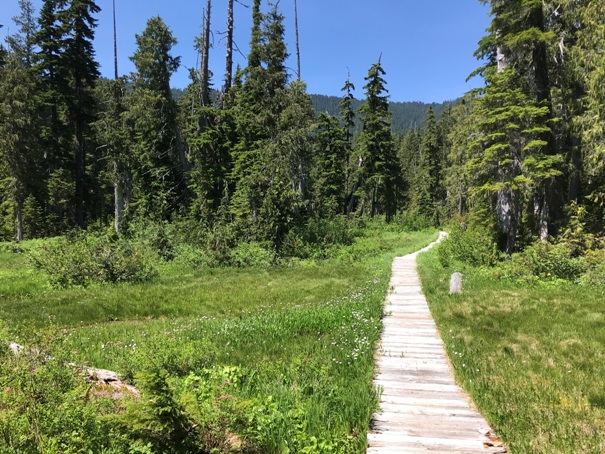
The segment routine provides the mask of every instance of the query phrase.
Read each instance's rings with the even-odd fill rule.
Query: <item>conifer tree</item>
[[[346,189],[345,185],[346,179],[345,169],[347,152],[349,147],[343,128],[339,124],[338,119],[322,112],[317,121],[317,129],[316,138],[314,191],[317,210],[321,216],[332,216],[338,214],[344,214],[344,208]]]
[[[92,44],[96,22],[93,16],[101,10],[93,0],[71,0],[69,7],[60,15],[65,35],[63,63],[69,81],[68,90],[65,97],[70,127],[75,141],[75,213],[77,226],[85,227],[85,204],[89,197],[87,185],[86,166],[87,153],[92,151],[87,145],[87,141],[90,137],[90,126],[94,119],[94,99],[92,91],[99,76],[98,64],[94,59],[94,49]]]
[[[524,206],[531,206],[536,193],[543,197],[547,186],[543,183],[561,175],[558,165],[561,157],[547,152],[548,142],[543,139],[545,133],[550,131],[548,124],[549,109],[545,102],[539,103],[519,86],[519,79],[512,68],[508,68],[500,73],[493,75],[482,96],[477,99],[474,114],[480,133],[478,137],[471,145],[471,159],[468,164],[468,170],[473,182],[472,194],[476,203],[487,211],[494,206],[500,228],[505,237],[505,251],[509,254],[516,250],[521,227],[526,227],[530,233],[537,234],[536,227],[537,223],[534,219],[523,216]],[[544,216],[544,212],[537,208],[535,215],[539,217]]]
[[[359,110],[361,117],[363,128],[358,140],[357,158],[359,166],[354,175],[359,188],[355,191],[359,199],[357,211],[361,214],[368,214],[373,217],[378,214],[385,214],[389,221],[396,212],[400,186],[398,179],[400,175],[399,166],[395,155],[394,144],[391,134],[390,115],[388,111],[388,96],[383,93],[387,91],[385,87],[386,82],[382,77],[385,73],[379,61],[373,65],[365,79],[366,100]]]
[[[451,112],[452,123],[451,128],[447,131],[446,162],[444,176],[445,180],[444,185],[448,196],[447,201],[447,214],[462,216],[468,210],[468,198],[469,176],[466,170],[466,164],[469,158],[468,151],[472,142],[478,133],[477,127],[474,123],[472,113],[473,106],[476,101],[476,95],[472,92],[467,95],[454,106]]]
[[[113,194],[114,230],[119,233],[123,230],[124,222],[128,219],[132,186],[131,170],[134,166],[133,158],[130,152],[129,131],[126,121],[127,114],[125,110],[126,106],[123,99],[123,94],[126,90],[126,82],[124,77],[113,80],[101,80],[98,84],[96,90],[97,106],[97,120],[93,125],[95,132],[95,137],[107,166],[103,170],[107,175],[113,187]]]
[[[233,44],[234,22],[234,0],[228,0],[227,22],[226,43],[226,49],[225,70],[224,81],[219,100],[219,106],[222,107],[225,98],[232,85],[233,71]]]
[[[588,200],[594,207],[598,219],[596,229],[603,229],[603,208],[605,204],[605,131],[603,127],[603,118],[605,118],[605,87],[603,83],[605,71],[604,49],[605,41],[605,5],[601,2],[588,2],[580,15],[583,26],[579,34],[577,46],[574,50],[575,60],[578,66],[577,73],[577,78],[585,78],[585,84],[586,92],[582,99],[585,110],[577,119],[577,124],[581,127],[584,153],[583,170],[586,177],[586,193]]]
[[[45,120],[40,129],[40,137],[43,143],[44,161],[47,170],[44,181],[48,191],[44,211],[49,220],[48,224],[56,227],[52,234],[59,234],[61,230],[74,225],[73,207],[75,194],[73,185],[74,177],[73,172],[74,162],[69,152],[71,143],[68,125],[64,113],[66,109],[64,95],[67,90],[66,74],[62,69],[63,40],[64,36],[59,18],[60,12],[66,5],[66,0],[45,0],[38,19],[39,29],[34,38],[38,51],[34,54],[34,69],[41,84],[38,94],[42,116]]]
[[[17,58],[22,59],[25,66],[29,68],[33,65],[34,53],[34,38],[38,31],[38,25],[35,16],[35,8],[30,0],[19,0],[20,14],[12,19],[18,29],[18,33],[12,35],[7,38],[7,42],[12,52],[16,54]]]
[[[146,27],[142,34],[136,36],[137,48],[131,59],[135,63],[136,71],[133,75],[133,91],[126,99],[126,119],[133,134],[129,140],[137,162],[133,175],[135,181],[133,202],[142,213],[167,218],[176,208],[182,193],[184,161],[179,152],[177,128],[176,105],[172,98],[170,87],[170,77],[180,66],[180,58],[171,56],[170,52],[176,41],[168,27],[160,17],[156,16],[148,20]]]
[[[305,213],[309,189],[309,172],[312,148],[310,138],[313,113],[311,101],[302,82],[295,82],[289,85],[285,62],[288,55],[284,39],[283,17],[275,5],[264,15],[260,10],[260,0],[255,0],[252,11],[253,25],[248,65],[242,73],[244,80],[240,87],[233,87],[236,94],[233,112],[236,120],[238,140],[233,150],[233,164],[232,180],[235,189],[231,205],[231,209],[239,228],[254,238],[270,242],[274,248],[279,249],[287,233]]]
[[[546,119],[541,114],[539,128],[540,153],[552,156],[551,162],[561,163],[560,146],[553,133],[554,115],[552,105],[552,95],[553,87],[547,49],[553,44],[555,33],[549,29],[544,9],[546,4],[539,0],[491,0],[492,23],[489,29],[490,34],[481,42],[477,55],[488,59],[489,63],[483,68],[488,86],[493,83],[507,90],[510,85],[507,81],[516,80],[520,84],[511,91],[516,92],[517,88],[528,97],[527,101],[547,110]],[[533,220],[530,230],[544,240],[555,231],[556,220],[561,218],[564,192],[562,172],[550,173],[550,178],[540,178],[540,187],[534,187],[528,205],[528,212]],[[520,209],[511,198],[513,195],[504,190],[499,197],[501,207],[515,205],[514,212]],[[504,216],[499,218],[501,227],[511,225]],[[508,105],[506,97],[513,92],[504,92],[501,99]],[[506,69],[509,74],[505,77],[497,76]],[[499,209],[499,216],[507,210]],[[513,247],[507,242],[507,249]],[[495,105],[493,112],[498,112]],[[499,133],[506,135],[506,130]]]
[[[400,203],[400,207],[409,209],[413,207],[418,188],[417,183],[419,179],[420,151],[420,136],[414,128],[410,128],[405,135],[400,140],[397,148],[397,152],[403,180],[403,191]]]
[[[353,94],[355,87],[350,80],[350,73],[345,83],[341,90],[345,93],[339,104],[340,114],[340,119],[344,134],[346,148],[344,157],[345,179],[344,186],[345,194],[345,214],[347,214],[353,209],[352,205],[353,201],[353,193],[356,191],[351,189],[352,184],[351,179],[352,165],[351,160],[352,146],[355,123],[355,112],[352,105],[354,98]]]
[[[17,32],[7,37],[8,50],[5,54],[5,63],[0,69],[0,159],[3,163],[0,172],[0,179],[3,183],[5,202],[11,213],[11,219],[13,238],[20,242],[26,235],[30,237],[35,233],[34,223],[43,231],[44,220],[41,216],[33,218],[28,215],[25,204],[29,200],[29,206],[40,206],[43,199],[43,174],[40,165],[42,161],[41,153],[43,146],[39,139],[39,130],[41,126],[40,108],[36,94],[39,89],[39,85],[31,68],[33,55],[32,38],[36,31],[35,11],[30,1],[20,0],[19,4],[21,13],[12,19],[17,27]]]
[[[420,147],[420,153],[419,168],[420,166],[419,178],[416,183],[419,189],[416,204],[418,212],[433,220],[435,226],[440,225],[440,208],[444,198],[442,177],[443,165],[439,126],[431,106],[427,112],[426,123],[423,129]]]
[[[52,179],[63,178],[67,172],[73,180],[73,215],[75,223],[82,228],[85,224],[87,195],[86,156],[92,150],[87,146],[94,109],[92,90],[99,76],[98,65],[94,59],[94,50],[92,44],[96,22],[93,16],[100,10],[93,0],[46,0],[42,8],[39,23],[40,27],[34,38],[39,49],[34,58],[35,68],[44,83],[41,97],[50,114],[48,125],[42,132],[48,143],[48,164]],[[55,185],[49,183],[49,189]],[[72,154],[67,152],[73,150]]]
[[[40,196],[41,189],[38,185],[41,179],[41,169],[38,167],[42,160],[40,154],[42,148],[37,136],[41,123],[35,94],[38,87],[33,73],[27,68],[26,63],[19,52],[9,52],[4,66],[0,71],[0,162],[0,176],[1,190],[7,197],[14,227],[14,239],[22,241],[26,230],[31,231],[32,223],[43,224],[43,219],[28,219],[24,214],[25,203],[28,197]]]

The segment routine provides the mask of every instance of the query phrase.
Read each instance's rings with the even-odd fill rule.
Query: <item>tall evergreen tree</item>
[[[252,36],[247,68],[243,71],[244,81],[237,89],[234,110],[237,126],[238,142],[233,150],[234,164],[232,176],[235,189],[232,201],[231,208],[240,228],[258,239],[269,241],[278,250],[287,233],[304,213],[309,191],[308,185],[311,148],[310,138],[313,113],[311,101],[302,82],[295,82],[289,85],[285,62],[288,55],[284,39],[283,17],[275,5],[264,15],[260,10],[260,0],[256,0],[252,8],[253,20]]]
[[[400,139],[397,149],[400,167],[402,172],[403,184],[403,194],[400,203],[400,207],[409,209],[414,208],[413,203],[415,203],[416,197],[418,193],[418,185],[420,169],[420,135],[414,128],[410,128],[403,138]]]
[[[588,2],[580,14],[580,22],[583,26],[579,34],[577,46],[574,50],[574,55],[577,66],[576,77],[585,80],[585,94],[582,98],[582,103],[585,110],[577,119],[577,123],[581,129],[583,142],[583,170],[586,177],[586,194],[596,213],[596,228],[602,230],[604,222],[603,216],[605,203],[605,130],[602,125],[605,117],[605,84],[603,83],[605,72],[604,48],[605,44],[605,5],[601,2]]]
[[[12,52],[19,58],[23,60],[25,66],[29,68],[33,65],[34,53],[34,38],[38,31],[38,26],[35,15],[35,8],[30,0],[19,0],[20,14],[12,19],[19,30],[17,34],[13,34],[7,38],[7,42]]]
[[[44,120],[40,132],[40,137],[43,143],[44,159],[46,170],[44,181],[48,191],[44,211],[49,220],[49,225],[55,226],[54,234],[59,234],[62,229],[72,226],[74,222],[73,209],[73,201],[75,196],[73,172],[66,170],[74,167],[73,160],[69,152],[71,141],[65,113],[66,109],[64,96],[68,83],[62,65],[63,42],[64,36],[59,18],[60,11],[68,4],[65,0],[46,0],[42,7],[38,21],[40,30],[33,36],[38,50],[34,55],[34,69],[41,83],[41,87],[38,94]]]
[[[355,85],[350,80],[350,73],[345,83],[341,90],[345,93],[339,104],[340,114],[340,119],[345,136],[346,146],[344,158],[345,174],[345,208],[345,214],[348,214],[353,208],[352,204],[354,203],[353,196],[354,190],[350,189],[352,184],[350,175],[352,171],[351,157],[353,137],[355,125],[355,113],[353,105]]]
[[[481,42],[477,55],[489,59],[484,73],[488,84],[492,84],[492,79],[496,79],[494,83],[506,87],[511,79],[519,82],[518,89],[527,96],[529,102],[546,109],[546,119],[541,114],[539,128],[540,153],[552,156],[551,162],[563,163],[561,156],[561,143],[556,141],[553,129],[554,121],[554,111],[552,107],[553,84],[548,57],[548,50],[556,39],[555,33],[550,29],[545,12],[546,4],[540,0],[490,0],[492,23],[489,29],[490,34]],[[562,218],[562,206],[566,193],[562,172],[550,173],[550,178],[540,179],[540,186],[534,188],[527,207],[535,221],[530,230],[544,239],[550,234],[556,233],[556,222]],[[516,205],[507,191],[501,191],[499,198],[501,206],[511,206]],[[500,216],[500,226],[506,226],[511,224]],[[509,75],[503,78],[496,75],[507,69]],[[503,94],[502,102],[507,103],[506,95]],[[498,213],[503,214],[506,210],[498,209]],[[515,206],[514,211],[518,211],[520,207]],[[517,87],[512,90],[516,93]]]
[[[73,205],[74,221],[81,227],[85,226],[86,202],[88,195],[86,176],[86,156],[90,151],[87,146],[87,139],[90,134],[90,124],[93,120],[94,104],[92,90],[99,76],[98,65],[94,59],[94,50],[92,44],[96,22],[93,16],[100,10],[93,0],[46,0],[42,8],[39,20],[40,29],[34,37],[39,49],[34,58],[35,68],[44,83],[41,95],[50,115],[48,125],[42,132],[48,143],[47,150],[48,165],[50,173],[49,188],[55,187],[50,181],[64,177],[67,172],[74,181]],[[71,156],[67,151],[73,149]]]
[[[135,63],[136,71],[133,75],[133,92],[125,99],[127,109],[126,118],[131,131],[130,146],[133,151],[137,163],[132,175],[135,181],[133,202],[142,213],[155,215],[164,218],[169,217],[177,207],[178,201],[182,194],[184,160],[178,139],[176,105],[172,97],[170,87],[170,77],[180,66],[180,58],[171,56],[170,52],[176,41],[168,27],[160,17],[156,16],[148,20],[146,27],[142,34],[136,35],[137,49],[130,59]]]
[[[317,124],[315,160],[314,197],[317,210],[321,216],[332,216],[338,214],[344,214],[345,205],[346,181],[345,169],[347,152],[349,148],[343,128],[339,124],[338,119],[322,112],[318,119]]]
[[[87,153],[91,151],[87,145],[87,140],[90,135],[90,125],[94,120],[94,99],[92,91],[99,76],[98,64],[94,59],[94,49],[92,44],[96,22],[93,16],[101,10],[93,0],[71,0],[69,6],[60,16],[61,21],[65,35],[64,44],[64,52],[62,65],[66,70],[68,83],[68,90],[65,97],[69,122],[75,144],[75,212],[77,225],[81,227],[85,226],[86,202],[89,197],[87,185],[86,166]]]
[[[524,217],[524,207],[533,207],[536,193],[544,197],[547,185],[543,184],[562,174],[558,167],[561,157],[548,153],[548,142],[542,137],[550,130],[548,125],[549,111],[546,101],[539,103],[519,86],[519,79],[512,68],[508,68],[500,73],[493,75],[482,96],[477,99],[474,114],[474,119],[480,131],[478,138],[471,145],[472,155],[468,165],[468,170],[473,182],[472,192],[478,205],[496,214],[500,228],[505,238],[505,251],[510,255],[517,247],[520,228],[524,227],[532,234],[540,233],[535,227],[545,223],[545,212],[538,207],[533,212],[529,210]]]
[[[399,182],[400,172],[395,152],[393,139],[391,134],[390,115],[388,111],[388,99],[385,80],[381,77],[386,74],[379,61],[372,66],[365,79],[366,100],[359,110],[363,124],[363,128],[358,140],[357,158],[359,165],[354,177],[358,186],[356,194],[359,198],[357,211],[361,214],[368,214],[373,217],[378,214],[385,214],[389,221],[396,212],[400,186]]]
[[[42,224],[44,219],[28,219],[24,214],[26,199],[31,198],[32,203],[42,190],[37,186],[41,178],[39,164],[41,160],[40,152],[42,148],[38,138],[38,133],[41,123],[36,98],[37,82],[20,54],[16,52],[9,52],[5,66],[0,71],[0,162],[0,180],[3,192],[6,196],[5,202],[10,203],[9,210],[12,214],[14,237],[17,241],[23,240],[26,230],[33,231],[33,223]]]
[[[474,123],[472,113],[473,106],[476,101],[476,94],[472,92],[467,95],[454,106],[451,113],[452,123],[451,128],[447,131],[446,154],[444,181],[447,197],[447,214],[462,216],[468,209],[469,176],[466,170],[466,165],[469,158],[469,150],[472,143],[477,134],[477,127]]]

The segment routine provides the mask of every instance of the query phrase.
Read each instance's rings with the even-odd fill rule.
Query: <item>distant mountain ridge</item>
[[[418,128],[422,127],[429,107],[433,108],[436,118],[440,118],[442,113],[448,105],[456,101],[448,101],[441,103],[427,103],[416,101],[414,102],[389,102],[389,109],[391,113],[392,129],[393,133],[401,133],[405,134],[410,128]],[[343,98],[333,96],[310,94],[316,113],[327,113],[333,116],[340,116],[339,104]],[[172,92],[173,99],[177,100],[184,95],[184,90],[173,87]],[[355,112],[363,102],[363,100],[354,99],[352,103]],[[357,128],[361,129],[361,123],[357,117]],[[214,89],[211,96],[217,93]]]
[[[426,103],[417,101],[415,102],[389,102],[389,109],[391,113],[392,128],[393,132],[405,133],[411,128],[419,128],[423,125],[429,106],[433,109],[436,117],[439,118],[447,106],[456,101],[449,101],[441,103]],[[318,114],[323,112],[335,116],[340,116],[340,111],[338,106],[342,98],[335,96],[331,96],[310,94],[315,110]],[[354,99],[352,104],[355,111],[363,102],[363,100]]]

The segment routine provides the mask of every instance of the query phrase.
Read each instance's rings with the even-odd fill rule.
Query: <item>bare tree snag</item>
[[[116,80],[119,78],[118,71],[117,46],[117,36],[116,17],[116,13],[115,0],[113,0],[113,34],[114,56],[114,79]]]
[[[297,79],[301,81],[301,64],[300,59],[299,36],[298,19],[297,4],[297,0],[294,0],[294,4],[295,26],[296,45],[297,67]]]
[[[224,98],[231,87],[232,83],[233,55],[233,42],[234,20],[234,13],[233,8],[234,4],[234,0],[228,0],[227,28],[226,45],[226,60],[224,84],[221,91],[221,105],[222,103],[222,98]]]
[[[210,104],[209,95],[209,59],[210,37],[211,0],[207,0],[204,19],[203,30],[202,49],[200,75],[200,106],[207,106]]]
[[[121,228],[124,210],[124,173],[118,157],[116,155],[114,162],[114,232],[119,233]],[[120,110],[120,100],[121,94],[119,91],[117,86],[119,77],[118,68],[117,45],[117,36],[116,13],[115,0],[112,1],[113,10],[113,36],[114,58],[114,81],[116,85],[114,88],[115,105],[114,119],[119,122]]]

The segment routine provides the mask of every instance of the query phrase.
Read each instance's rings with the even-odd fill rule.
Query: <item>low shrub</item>
[[[127,453],[128,449],[126,436],[113,431],[111,425],[103,416],[113,412],[114,402],[93,390],[83,374],[78,369],[68,365],[70,358],[59,337],[39,336],[34,344],[25,346],[19,354],[15,354],[7,348],[8,334],[0,326],[0,382],[2,386],[0,392],[0,453],[75,453],[102,452],[110,454]]]
[[[393,219],[392,224],[397,226],[401,230],[412,232],[425,230],[430,229],[435,227],[433,219],[428,216],[420,214],[407,211],[397,214]]]
[[[174,260],[175,265],[180,265],[192,268],[193,269],[208,268],[216,266],[212,256],[204,249],[188,244],[180,244],[174,248]]]
[[[605,249],[590,250],[586,253],[584,262],[585,270],[584,274],[580,277],[579,282],[584,285],[599,286],[605,286]]]
[[[115,239],[105,236],[86,235],[81,233],[76,233],[43,246],[34,252],[31,256],[35,267],[43,271],[47,274],[51,287],[64,288],[74,286],[87,286],[93,283],[137,282],[148,281],[156,277],[157,272],[153,266],[153,255],[144,246],[122,238]]]
[[[328,219],[312,218],[304,225],[297,227],[289,232],[285,239],[282,249],[280,253],[284,256],[288,257],[321,259],[329,257],[332,251],[339,246],[347,246],[353,244],[355,238],[360,235],[360,227],[357,221],[349,220],[344,216],[338,216]]]
[[[0,252],[3,252],[17,254],[24,253],[25,249],[17,243],[7,242],[5,243],[1,243],[0,246]]]
[[[241,242],[231,251],[230,260],[231,265],[241,268],[266,268],[270,267],[274,260],[274,254],[258,242],[251,242],[247,243]]]
[[[438,254],[439,260],[442,266],[447,267],[451,266],[453,262],[458,261],[473,266],[492,266],[497,262],[499,255],[496,242],[491,232],[483,227],[477,226],[466,226],[461,224],[451,227],[449,237],[438,247]]]
[[[529,246],[521,252],[512,254],[510,261],[503,262],[500,266],[503,278],[516,279],[527,281],[537,278],[543,280],[561,279],[572,281],[577,281],[585,270],[584,257],[574,257],[573,250],[568,244],[563,243],[555,244],[540,241]]]

